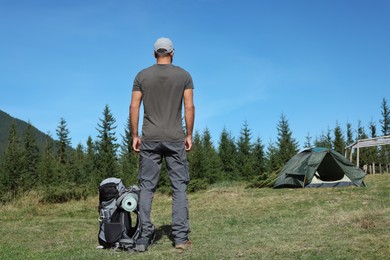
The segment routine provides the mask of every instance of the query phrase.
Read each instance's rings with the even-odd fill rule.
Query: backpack
[[[140,235],[141,231],[141,225],[140,216],[138,210],[138,205],[139,189],[136,185],[126,188],[120,178],[107,178],[100,183],[99,188],[99,204],[98,208],[99,214],[99,225],[98,240],[100,245],[104,248],[112,248],[133,251],[136,245],[136,241]],[[135,223],[131,223],[133,218],[135,219]]]

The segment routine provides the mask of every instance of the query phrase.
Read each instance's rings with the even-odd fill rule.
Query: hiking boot
[[[175,249],[183,250],[187,250],[191,248],[192,242],[188,240],[186,241],[182,244],[177,244],[175,245]]]

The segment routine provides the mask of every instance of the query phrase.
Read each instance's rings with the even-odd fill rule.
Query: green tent
[[[300,152],[291,158],[284,166],[278,176],[273,187],[276,188],[291,188],[314,187],[326,187],[347,186],[351,185],[363,187],[365,186],[364,180],[365,172],[358,168],[342,155],[336,151],[326,148],[315,147],[307,149]]]

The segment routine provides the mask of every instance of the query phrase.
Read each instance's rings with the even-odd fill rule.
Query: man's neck
[[[157,58],[157,64],[161,65],[166,64],[171,64],[171,57],[159,57],[161,58]]]

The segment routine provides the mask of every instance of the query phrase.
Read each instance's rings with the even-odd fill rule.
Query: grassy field
[[[120,259],[246,259],[390,259],[390,174],[366,176],[367,188],[346,187],[342,188],[299,189],[246,189],[244,184],[221,184],[206,191],[189,194],[193,248],[189,251],[181,252],[174,249],[168,237],[170,226],[171,200],[168,195],[156,194],[153,210],[153,220],[158,229],[158,241],[146,253],[130,253],[96,249],[98,228],[97,197],[82,201],[48,205],[38,203],[39,197],[33,194],[8,205],[0,205],[0,259],[108,259],[113,258]]]

